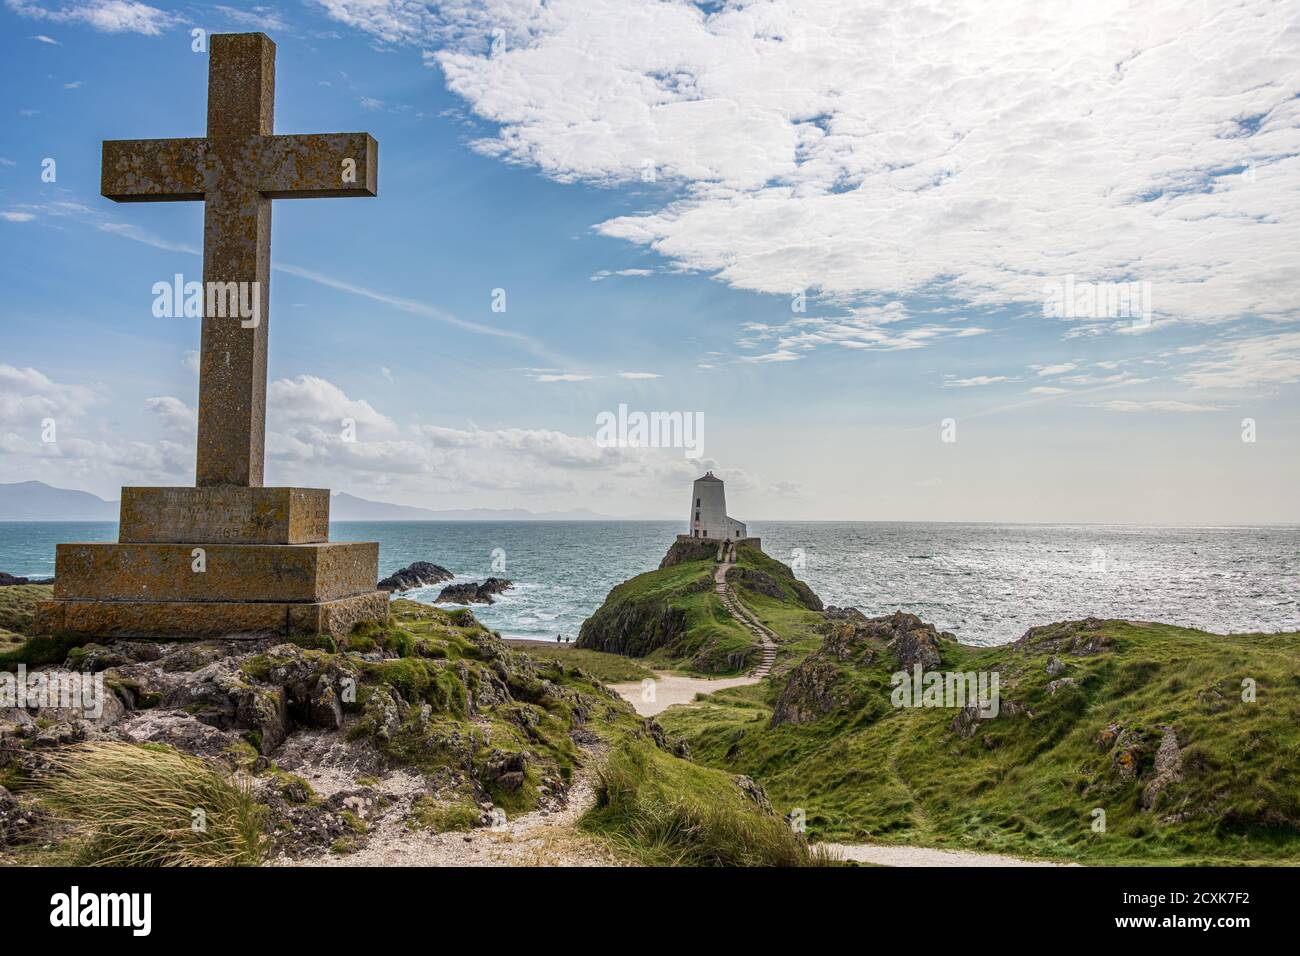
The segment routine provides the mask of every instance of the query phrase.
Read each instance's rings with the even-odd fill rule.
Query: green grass
[[[34,785],[43,805],[68,831],[52,854],[57,861],[78,866],[254,866],[262,860],[266,848],[262,829],[263,813],[245,785],[234,782],[224,771],[204,761],[160,745],[137,746],[119,743],[86,743],[48,754],[50,773]]]
[[[20,663],[33,663],[24,657],[22,649],[27,640],[38,603],[52,598],[54,588],[50,585],[13,585],[0,587],[0,668]]]
[[[436,833],[452,831],[467,831],[478,826],[481,813],[480,808],[470,800],[464,800],[452,802],[436,800],[429,796],[425,795],[417,798],[414,802],[406,822],[409,829],[416,830],[425,830]]]
[[[715,562],[711,558],[684,562],[639,575],[614,588],[600,608],[584,623],[579,639],[584,649],[603,650],[642,659],[655,668],[711,676],[742,673],[759,662],[759,644],[753,633],[730,616],[714,589]],[[781,640],[781,660],[797,661],[820,643],[815,629],[822,617],[802,604],[801,585],[787,566],[752,547],[737,548],[737,566],[763,572],[781,586],[782,598],[764,595],[740,582],[732,582],[739,599]]]
[[[1219,636],[1165,625],[1107,622],[1103,633],[1114,641],[1112,650],[1090,656],[1059,655],[1077,684],[1049,694],[1046,649],[982,649],[944,643],[943,670],[999,670],[1002,702],[1015,701],[1029,712],[983,721],[969,740],[952,733],[953,709],[894,709],[888,702],[888,677],[899,665],[888,653],[867,668],[844,665],[841,679],[855,681],[854,704],[808,725],[768,728],[777,687],[748,687],[719,692],[695,708],[674,708],[659,718],[668,731],[686,737],[697,760],[759,780],[780,810],[804,809],[811,835],[817,839],[913,842],[1100,863],[1187,863],[1300,862],[1300,707],[1300,634]],[[1176,726],[1182,748],[1183,780],[1170,785],[1153,811],[1140,808],[1140,797],[1164,726]],[[1124,779],[1115,766],[1116,751],[1099,745],[1099,733],[1114,722],[1143,737],[1138,780]],[[1243,678],[1255,679],[1259,696],[1253,704],[1240,699]],[[1093,810],[1105,810],[1106,832],[1093,832]]]
[[[0,587],[0,629],[26,635],[32,623],[37,604],[41,601],[52,599],[54,586],[29,584]]]
[[[596,805],[582,820],[584,828],[609,840],[617,849],[651,866],[809,866],[832,862],[826,854],[810,849],[782,818],[761,809],[741,793],[732,777],[670,756],[643,743],[627,741],[611,753],[599,774]]]
[[[506,641],[513,647],[535,659],[551,661],[580,669],[603,683],[610,684],[638,681],[654,677],[653,671],[635,659],[605,652],[579,649],[569,645],[553,645],[532,641]]]

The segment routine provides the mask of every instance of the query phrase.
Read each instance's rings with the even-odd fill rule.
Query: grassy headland
[[[996,648],[968,647],[937,635],[938,662],[925,670],[999,673],[1001,712],[989,720],[946,707],[893,707],[891,675],[903,667],[896,642],[885,642],[846,622],[826,624],[827,643],[786,677],[722,692],[694,707],[670,709],[659,718],[668,732],[685,737],[696,760],[758,780],[781,812],[803,809],[812,840],[912,842],[1102,864],[1300,862],[1300,638],[1300,633],[1218,635],[1159,624],[1089,620],[1033,629],[1018,643]]]
[[[739,851],[751,863],[791,864],[810,861],[806,843],[789,832],[757,787],[726,772],[690,763],[662,730],[604,687],[603,678],[584,668],[586,655],[569,648],[535,658],[510,648],[471,614],[397,600],[387,626],[361,626],[341,643],[321,635],[297,641],[115,641],[58,649],[49,638],[26,639],[0,661],[0,671],[26,664],[101,671],[113,703],[92,721],[55,711],[0,713],[0,808],[24,826],[0,828],[0,860],[30,864],[253,864],[281,852],[292,857],[354,852],[372,839],[373,821],[395,813],[409,831],[472,830],[492,822],[486,807],[515,817],[540,807],[558,807],[583,767],[595,767],[609,754],[611,765],[599,778],[602,800],[585,827],[624,858],[664,863],[720,863],[722,855],[697,853],[696,840],[727,833],[755,835]],[[318,795],[307,780],[317,753],[356,770],[340,787],[332,768],[333,794]],[[2,588],[9,620],[22,626],[34,604],[49,592]],[[195,806],[220,815],[222,825],[191,832]],[[414,772],[425,782],[413,793],[399,782]],[[667,814],[683,823],[668,833],[661,824]],[[291,754],[290,773],[276,762]]]
[[[659,569],[635,576],[612,590],[602,605],[582,626],[576,647],[642,659],[652,666],[710,675],[736,674],[752,668],[759,660],[759,644],[754,635],[729,614],[714,589],[714,546],[699,547],[694,541],[675,544]],[[820,608],[820,602],[789,568],[755,548],[743,546],[737,549],[738,560],[728,577],[743,602],[799,654],[815,646],[814,626],[822,619],[812,608]]]

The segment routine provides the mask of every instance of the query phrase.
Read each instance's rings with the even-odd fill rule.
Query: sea
[[[906,610],[969,643],[991,645],[1013,641],[1032,626],[1092,615],[1172,623],[1218,633],[1300,631],[1300,526],[1200,527],[882,522],[751,522],[749,528],[768,554],[791,565],[828,605],[854,606],[870,616]],[[509,637],[554,640],[558,634],[575,639],[582,623],[622,580],[655,568],[683,525],[672,521],[457,521],[449,522],[339,522],[331,525],[332,541],[379,541],[381,577],[418,559],[433,562],[453,571],[456,583],[504,576],[515,584],[492,605],[473,608],[483,623]],[[116,540],[114,522],[0,522],[0,571],[31,577],[53,576],[56,543]],[[442,585],[403,595],[431,603]]]

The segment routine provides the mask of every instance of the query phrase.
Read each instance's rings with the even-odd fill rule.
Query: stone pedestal
[[[60,544],[57,549],[54,600],[40,606],[37,633],[63,632],[88,637],[137,637],[172,638],[284,636],[322,632],[341,638],[362,621],[382,622],[388,617],[388,595],[377,590],[378,543],[328,543],[329,492],[323,489],[231,487],[123,488],[118,544]]]

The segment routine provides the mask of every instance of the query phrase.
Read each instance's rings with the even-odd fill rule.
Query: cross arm
[[[206,141],[202,137],[146,140],[110,140],[102,142],[101,195],[119,202],[180,201],[203,200],[205,191],[204,176]]]
[[[334,133],[336,134],[280,135],[265,137],[261,144],[258,183],[259,190],[264,196],[274,199],[350,196],[375,196],[377,192],[377,143],[368,133]]]

